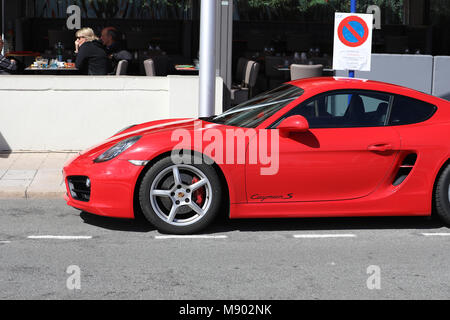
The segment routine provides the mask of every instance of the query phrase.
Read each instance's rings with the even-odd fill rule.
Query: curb
[[[66,192],[66,187],[62,175],[62,168],[69,155],[65,153],[30,152],[17,154],[13,153],[10,157],[0,158],[0,199],[9,199],[13,198],[20,199],[62,199]]]
[[[25,192],[25,198],[28,199],[63,199],[66,192],[64,191],[27,191],[29,192]]]
[[[0,200],[3,199],[63,199],[65,194],[65,191],[34,191],[30,192],[26,190],[19,190],[15,191],[0,191]]]

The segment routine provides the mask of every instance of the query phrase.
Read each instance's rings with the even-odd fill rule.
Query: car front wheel
[[[170,157],[166,157],[153,165],[147,172],[142,180],[139,191],[140,204],[145,217],[161,232],[175,234],[186,234],[195,233],[203,229],[212,221],[219,211],[221,200],[221,185],[219,177],[213,167],[204,163],[198,164],[194,159],[189,163],[174,164]]]

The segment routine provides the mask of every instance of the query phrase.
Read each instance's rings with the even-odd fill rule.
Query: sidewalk
[[[35,153],[29,152],[14,152],[9,154],[0,153],[0,198],[62,198],[65,192],[65,186],[62,177],[62,168],[65,162],[76,153],[68,152]]]

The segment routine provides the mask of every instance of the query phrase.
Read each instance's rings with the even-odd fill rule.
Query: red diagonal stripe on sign
[[[362,39],[362,38],[353,28],[349,23],[346,23],[344,26],[347,28],[358,41],[359,43]]]

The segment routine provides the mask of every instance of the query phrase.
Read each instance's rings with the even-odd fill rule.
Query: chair
[[[143,62],[146,76],[154,76],[156,75],[155,71],[155,67],[153,59],[148,59]]]
[[[248,59],[242,57],[238,59],[238,60],[236,68],[235,80],[237,85],[241,85],[243,84],[245,72],[248,60]]]
[[[252,61],[248,61],[251,62],[251,67],[249,70],[249,63],[247,63],[246,73],[245,76],[244,81],[245,85],[249,88],[249,98],[253,98],[253,88],[255,87],[259,71],[260,65],[259,63]]]
[[[157,55],[150,58],[154,61],[155,76],[167,76],[169,71],[169,58],[167,55],[163,54],[161,55]]]
[[[381,104],[380,102],[375,113],[375,124],[378,125],[383,125],[386,119],[388,108],[388,103],[382,102]]]
[[[309,65],[295,64],[290,65],[291,80],[293,80],[306,78],[315,77],[320,77],[322,74],[323,69],[323,65],[320,64],[316,65]]]
[[[237,86],[231,89],[231,97],[232,105],[239,104],[246,101],[254,95],[252,91],[254,86],[255,86],[259,70],[259,63],[249,60],[246,65],[244,78],[243,79],[243,86]]]
[[[126,60],[120,60],[117,66],[116,75],[116,76],[125,75],[127,74],[128,65],[128,61]]]
[[[364,117],[365,113],[364,103],[362,99],[359,95],[355,94],[356,95],[352,95],[349,105],[344,115],[344,117],[348,123],[346,124],[359,124],[364,121]]]

